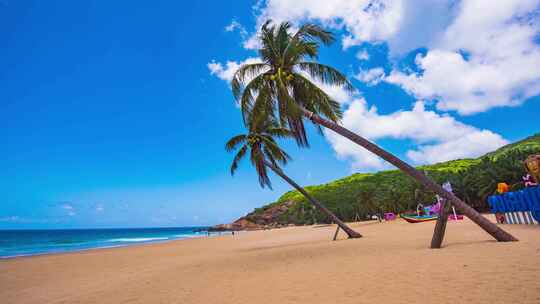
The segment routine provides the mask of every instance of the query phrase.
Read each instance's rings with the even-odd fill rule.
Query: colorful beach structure
[[[501,194],[488,197],[488,202],[491,211],[496,217],[498,223],[505,224],[540,224],[540,185],[513,192],[506,192]]]
[[[396,219],[396,217],[395,213],[391,212],[386,212],[388,213],[384,213],[384,220],[387,221],[391,221]]]
[[[442,211],[441,209],[443,205],[443,198],[436,194],[436,203],[428,206],[425,206],[421,203],[417,205],[416,215],[415,213],[407,214],[400,214],[401,218],[410,223],[419,223],[424,222],[433,221],[437,220]],[[448,215],[448,220],[456,221],[463,220],[463,215],[457,215],[454,205],[452,207],[453,214]],[[447,181],[441,186],[447,191],[453,193],[451,184]]]

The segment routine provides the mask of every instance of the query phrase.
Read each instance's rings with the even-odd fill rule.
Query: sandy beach
[[[540,226],[506,225],[506,229],[521,240],[515,243],[498,243],[470,221],[449,222],[444,248],[440,250],[427,249],[435,223],[409,224],[401,220],[386,223],[368,222],[351,224],[365,236],[361,239],[345,240],[342,233],[338,241],[331,241],[336,226],[306,226],[263,231],[243,232],[239,234],[118,248],[93,250],[75,253],[16,258],[0,261],[0,298],[2,303],[258,303],[540,303]]]

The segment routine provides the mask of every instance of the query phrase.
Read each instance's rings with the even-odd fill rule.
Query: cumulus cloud
[[[407,156],[415,162],[420,164],[425,163],[434,163],[442,161],[480,156],[486,153],[494,150],[509,143],[503,137],[488,130],[482,130],[474,129],[464,133],[462,137],[457,137],[447,141],[443,141],[432,145],[422,145],[416,150],[411,150],[407,152]]]
[[[328,28],[344,30],[342,45],[346,48],[364,43],[387,42],[392,59],[420,47],[427,48],[427,54],[418,56],[415,62],[418,73],[396,69],[383,80],[401,87],[417,98],[436,101],[437,109],[443,111],[456,111],[464,116],[485,111],[495,107],[519,105],[529,98],[540,94],[540,69],[532,68],[540,66],[540,48],[537,42],[540,20],[538,0],[511,0],[494,2],[487,0],[456,1],[452,0],[429,1],[425,0],[397,1],[373,0],[346,0],[324,1],[302,0],[295,1],[279,0],[261,1],[257,8],[257,27],[269,18],[277,22],[288,20],[296,24],[306,21],[320,22]],[[255,33],[243,45],[249,49],[258,47]],[[365,61],[365,54],[360,52],[358,58]]]
[[[358,51],[356,54],[356,58],[360,60],[369,60],[370,57],[368,52],[364,49],[365,50]]]
[[[418,146],[406,152],[408,158],[416,164],[424,164],[445,161],[460,158],[476,157],[485,153],[496,149],[508,143],[503,137],[488,130],[482,130],[465,124],[446,114],[440,114],[426,109],[423,102],[417,101],[411,110],[394,112],[389,114],[379,114],[375,106],[368,107],[366,100],[361,98],[352,101],[344,114],[343,126],[371,140],[375,140],[388,138],[406,140],[411,140]],[[353,169],[364,170],[374,170],[386,168],[388,165],[378,158],[344,138],[331,132],[327,132],[328,138],[339,158],[352,160]]]
[[[259,63],[262,61],[256,57],[250,57],[242,61],[228,61],[224,64],[217,62],[214,60],[207,64],[208,69],[209,68],[211,75],[214,75],[223,80],[230,82],[233,78],[235,73],[241,66],[245,64]]]
[[[418,47],[427,45],[447,26],[454,14],[456,0],[407,0],[335,0],[331,1],[315,0],[300,0],[296,1],[280,0],[261,1],[256,7],[257,25],[256,31],[266,20],[272,20],[276,22],[290,21],[296,24],[306,21],[312,21],[319,22],[332,29],[343,29],[346,33],[342,38],[342,45],[345,49],[354,46],[360,45],[365,42],[376,43],[387,42],[392,53],[401,54]],[[258,46],[255,33],[243,44],[247,48],[254,48]]]
[[[424,55],[418,55],[415,61],[420,73],[407,73],[395,70],[385,79],[389,82],[399,85],[418,98],[436,100],[437,109],[445,111],[452,110],[464,115],[482,112],[494,107],[519,105],[528,98],[540,94],[540,69],[534,68],[540,66],[540,46],[535,42],[539,32],[539,16],[532,12],[539,7],[538,1],[501,1],[494,5],[491,1],[476,0],[472,1],[464,1],[460,7],[459,14],[429,51]]]
[[[385,76],[384,69],[380,67],[376,67],[378,68],[374,68],[364,71],[360,71],[360,73],[356,75],[355,74],[355,78],[365,83],[370,86],[372,86],[378,84],[384,77]]]
[[[377,0],[336,0],[332,1],[302,0],[293,1],[283,0],[268,0],[260,3],[257,7],[258,14],[257,23],[257,29],[267,20],[272,20],[277,23],[284,21],[289,21],[296,23],[306,20],[316,20],[331,28],[338,29],[345,28],[349,34],[342,38],[344,48],[359,44],[363,41],[381,41],[390,37],[399,29],[403,14],[403,1]],[[256,33],[243,44],[247,48],[257,48]]]
[[[336,153],[337,158],[342,160],[351,161],[351,170],[365,171],[367,172],[390,168],[390,166],[381,159],[370,152],[355,144],[338,134],[327,130],[324,131],[327,139]]]
[[[230,24],[225,27],[225,31],[227,32],[231,32],[238,31],[238,32],[242,38],[242,39],[246,39],[248,35],[248,33],[244,26],[240,23],[237,21],[233,19]]]

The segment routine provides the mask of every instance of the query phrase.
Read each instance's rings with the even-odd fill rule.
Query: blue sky
[[[346,110],[344,124],[415,164],[479,155],[539,131],[537,124],[540,84],[538,33],[538,4],[530,1],[513,1],[500,12],[496,9],[471,21],[469,12],[475,8],[456,1],[440,1],[432,6],[421,0],[412,10],[409,4],[393,5],[380,1],[333,1],[328,8],[328,1],[233,1],[208,4],[171,1],[4,1],[0,2],[0,137],[4,143],[0,152],[0,228],[59,228],[209,225],[232,220],[278,197],[290,187],[273,176],[274,191],[260,189],[252,168],[244,164],[233,179],[228,172],[232,156],[223,150],[224,141],[243,130],[239,113],[230,93],[228,78],[236,65],[246,60],[256,60],[256,28],[264,19],[318,22],[336,33],[339,42],[321,51],[320,62],[335,66],[348,75],[360,92],[354,96],[345,96],[336,88],[329,88]],[[291,142],[284,145],[295,159],[285,170],[302,185],[325,182],[355,172],[389,168],[385,164],[330,133],[324,138],[310,131],[312,148],[299,150]],[[424,15],[422,9],[433,13],[420,25],[414,17]],[[473,21],[477,32],[463,34]]]

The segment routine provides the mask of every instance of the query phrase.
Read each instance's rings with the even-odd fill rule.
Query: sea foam
[[[162,240],[167,240],[170,238],[164,237],[149,237],[147,238],[119,238],[107,240],[107,242],[144,242]]]

